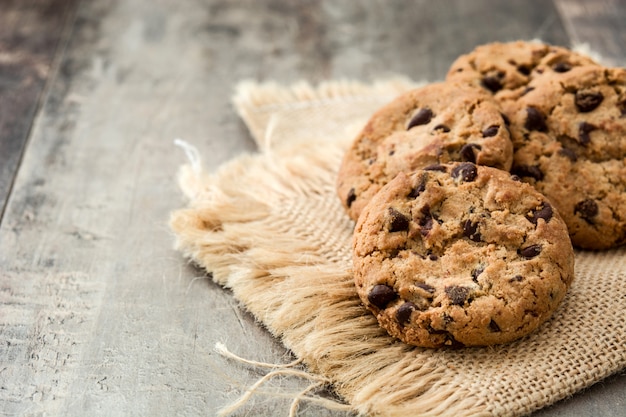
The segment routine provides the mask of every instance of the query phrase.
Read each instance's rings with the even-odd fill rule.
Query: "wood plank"
[[[50,74],[51,66],[65,29],[77,4],[77,0],[12,0],[0,2],[0,220],[2,215],[36,111],[41,93]]]
[[[318,21],[324,22],[317,46],[326,52],[321,55],[333,57],[326,72],[317,72],[317,76],[336,78],[346,76],[366,79],[387,74],[403,74],[415,79],[438,80],[444,77],[450,64],[459,55],[470,51],[478,44],[496,41],[528,40],[540,38],[548,42],[560,45],[567,44],[568,39],[555,9],[551,3],[536,0],[497,2],[491,0],[434,2],[425,0],[417,1],[404,0],[391,2],[353,2],[349,5],[339,5],[323,1]]]
[[[417,79],[435,80],[443,78],[451,62],[460,54],[468,51],[479,44],[498,40],[503,41],[540,38],[553,44],[568,45],[569,40],[552,3],[539,0],[519,0],[500,2],[491,0],[434,2],[425,0],[396,0],[390,3],[372,0],[358,2],[306,1],[247,1],[238,2],[220,1],[208,2],[211,18],[206,27],[209,36],[215,39],[230,39],[235,49],[225,58],[234,64],[228,68],[238,76],[253,76],[260,79],[275,78],[288,82],[303,78],[315,82],[325,79],[347,77],[365,80],[386,75],[402,74]],[[260,17],[243,25],[241,19],[249,15]],[[248,64],[255,62],[255,70],[250,74]]]
[[[183,2],[175,0],[116,2],[93,0],[80,3],[69,42],[45,96],[0,227],[0,397],[0,409],[10,415],[213,415],[216,409],[234,400],[264,373],[226,360],[213,352],[214,343],[221,342],[245,358],[282,364],[294,358],[240,306],[230,292],[211,283],[205,273],[187,265],[171,247],[173,239],[165,224],[169,213],[185,204],[173,178],[184,157],[171,143],[178,136],[198,146],[205,166],[214,169],[237,154],[254,151],[254,145],[228,102],[234,85],[243,78],[272,79],[285,83],[302,79],[353,78],[364,80],[399,74],[432,80],[441,78],[455,56],[487,41],[540,38],[556,44],[568,44],[567,35],[552,4],[540,0],[503,2],[494,0],[434,2],[401,0],[390,4],[374,0],[358,2],[264,0]],[[241,412],[253,415],[287,415],[289,399],[258,395]],[[275,379],[266,388],[297,393],[309,384],[298,379]],[[340,416],[344,413],[328,411],[319,406],[303,405],[300,416]]]
[[[555,3],[564,23],[572,42],[578,44],[586,43],[592,49],[600,54],[608,65],[621,66],[626,66],[626,2],[622,0],[596,0],[592,1],[576,0],[555,0]]]

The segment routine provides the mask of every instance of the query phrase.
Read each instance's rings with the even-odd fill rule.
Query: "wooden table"
[[[174,177],[185,156],[172,143],[179,136],[197,146],[209,170],[244,152],[255,152],[255,146],[229,102],[234,85],[241,79],[318,82],[325,79],[350,78],[365,81],[402,74],[414,79],[439,80],[455,57],[486,41],[540,38],[555,44],[587,43],[613,65],[626,65],[626,0],[536,0],[356,1],[102,0],[4,0],[0,8],[0,416],[214,415],[216,409],[234,400],[263,373],[226,360],[212,349],[219,341],[243,357],[274,364],[292,361],[290,354],[245,312],[229,292],[212,283],[205,273],[188,265],[172,248],[173,237],[167,226],[168,214],[185,204]],[[626,416],[626,376],[616,376],[535,415],[540,416]],[[237,415],[288,415],[289,400],[258,395]],[[306,381],[286,379],[271,382],[269,386],[290,392],[306,386]],[[300,416],[339,416],[318,406],[302,404]]]

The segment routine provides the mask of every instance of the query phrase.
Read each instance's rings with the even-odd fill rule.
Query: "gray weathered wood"
[[[555,3],[570,37],[573,43],[585,43],[600,54],[608,64],[618,66],[626,66],[626,2],[622,0],[596,0],[592,1],[576,0],[555,0]]]
[[[190,266],[171,248],[173,238],[166,225],[169,212],[185,205],[173,178],[185,155],[171,143],[178,136],[196,145],[211,170],[235,156],[256,148],[228,102],[235,83],[244,78],[289,82],[305,79],[315,82],[330,78],[370,79],[400,74],[431,80],[442,78],[453,57],[485,41],[539,38],[558,44],[569,45],[569,38],[552,3],[543,1],[376,1],[350,2],[318,1],[140,0],[115,2],[92,0],[80,3],[66,49],[60,57],[37,117],[0,228],[0,410],[7,415],[213,415],[216,409],[234,400],[264,373],[223,359],[212,350],[217,341],[246,358],[273,363],[291,362],[290,354],[243,310],[229,292],[212,283],[205,273]],[[238,415],[287,415],[290,400],[258,395]],[[576,397],[577,404],[590,404],[597,396],[607,403],[605,415],[620,416],[619,390],[605,398],[601,388]],[[285,393],[306,388],[307,381],[278,379],[268,385]],[[344,415],[303,403],[300,416]],[[542,415],[565,416],[570,411],[559,404]],[[596,28],[599,34],[612,28]]]
[[[64,30],[68,25],[77,3],[75,0],[9,0],[0,2],[0,219],[10,190],[43,89],[50,73],[50,68],[59,44],[63,40]]]

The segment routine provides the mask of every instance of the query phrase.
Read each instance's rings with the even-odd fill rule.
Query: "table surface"
[[[319,82],[328,79],[346,78],[364,81],[401,74],[417,80],[440,80],[454,58],[484,42],[539,38],[554,44],[586,43],[611,65],[626,66],[626,0],[498,0],[392,1],[172,0],[6,0],[0,4],[0,415],[87,415],[214,415],[217,409],[235,400],[266,372],[232,362],[214,352],[217,341],[246,359],[281,364],[294,359],[232,296],[173,250],[173,237],[166,224],[170,212],[186,204],[174,178],[185,157],[172,143],[178,136],[197,146],[209,171],[243,152],[255,152],[255,146],[229,101],[235,85],[241,79]],[[626,416],[626,375],[615,375],[583,392],[534,414],[538,416]],[[235,415],[288,415],[290,399],[259,393]],[[306,388],[308,382],[294,378],[272,379],[263,390],[288,393]],[[298,413],[302,416],[338,416],[346,414],[303,402]]]

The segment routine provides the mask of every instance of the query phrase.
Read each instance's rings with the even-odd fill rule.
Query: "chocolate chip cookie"
[[[517,41],[505,43],[492,43],[479,46],[469,53],[461,56],[454,61],[447,74],[446,80],[460,82],[481,87],[494,95],[496,99],[505,98],[512,91],[520,89],[524,90],[533,78],[549,75],[565,74],[575,67],[587,65],[598,65],[590,58],[566,48],[538,42]]]
[[[531,184],[548,198],[558,210],[568,226],[574,246],[587,249],[606,249],[626,243],[626,70],[596,66],[575,67],[559,77],[546,76],[531,81],[528,85],[529,91],[521,92],[511,100],[503,101],[503,107],[511,120],[511,131],[515,149],[514,162],[512,172]]]
[[[466,162],[432,166],[409,175],[401,173],[374,196],[358,220],[354,234],[353,249],[354,272],[357,291],[365,306],[375,314],[381,326],[394,336],[407,343],[424,347],[489,345],[509,342],[530,333],[549,318],[564,297],[574,275],[574,255],[566,226],[554,206],[530,185],[518,181],[507,172]]]
[[[350,217],[356,220],[367,203],[380,188],[401,172],[409,172],[428,165],[456,161],[464,161],[509,170],[512,162],[512,146],[504,118],[489,94],[476,87],[463,86],[453,83],[433,83],[403,94],[375,113],[357,137],[343,159],[338,175],[337,192]]]

